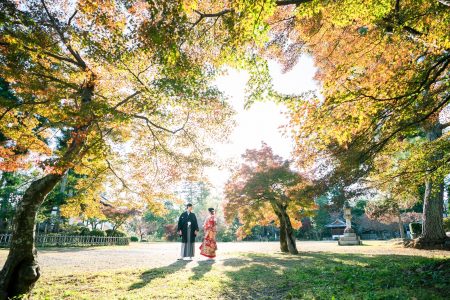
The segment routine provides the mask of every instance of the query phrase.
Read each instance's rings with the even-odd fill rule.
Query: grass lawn
[[[277,253],[237,253],[214,262],[201,260],[192,262],[176,261],[167,266],[148,269],[114,270],[99,272],[78,272],[71,275],[54,273],[45,275],[38,283],[34,291],[34,299],[153,299],[158,298],[193,299],[450,299],[450,258],[441,257],[428,257],[401,255],[377,255],[319,252],[303,252],[299,255],[293,256]]]

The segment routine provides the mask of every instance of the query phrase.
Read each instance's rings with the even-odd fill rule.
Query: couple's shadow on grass
[[[198,266],[195,267],[191,270],[195,273],[189,278],[192,280],[198,280],[202,279],[204,275],[210,271],[211,271],[212,267],[215,262],[214,260],[209,260],[205,261],[198,261]]]
[[[144,287],[148,284],[155,279],[159,278],[163,278],[171,274],[173,274],[185,268],[189,261],[178,260],[170,265],[158,268],[154,268],[149,270],[142,273],[140,277],[141,281],[135,283],[130,286],[128,290],[132,290],[139,289]],[[211,261],[198,261],[198,266],[192,268],[193,275],[188,278],[191,280],[199,280],[207,273],[211,270],[214,263],[212,259]]]

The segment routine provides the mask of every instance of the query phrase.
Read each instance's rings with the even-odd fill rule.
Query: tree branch
[[[162,130],[172,134],[175,134],[180,131],[184,129],[189,119],[189,112],[188,112],[186,121],[185,122],[182,127],[179,128],[174,130],[171,130],[161,126],[153,122],[149,119],[147,117],[134,114],[132,116],[139,119],[146,121],[147,125],[150,125],[154,127]]]
[[[74,84],[69,83],[62,80],[53,76],[48,75],[40,73],[34,72],[33,72],[29,74],[37,77],[44,78],[45,78],[54,82],[60,83],[61,84],[65,86],[74,90],[74,91],[78,91],[78,87]]]
[[[192,28],[199,24],[204,18],[218,18],[226,14],[235,12],[235,10],[231,8],[228,8],[221,11],[213,13],[203,13],[197,10],[193,10],[199,15],[199,18],[192,24],[191,28]],[[306,3],[313,1],[311,0],[279,0],[281,1],[276,1],[276,6],[298,5]]]
[[[298,5],[310,2],[313,0],[278,0],[280,1],[276,1],[276,5],[279,6],[294,5]]]
[[[226,14],[234,12],[234,9],[225,9],[221,11],[216,13],[203,13],[197,10],[193,10],[199,15],[199,18],[192,24],[191,29],[197,25],[205,18],[214,18],[212,17],[218,18]]]
[[[423,33],[409,26],[403,26],[403,30],[415,37],[422,36],[423,34]]]
[[[442,124],[440,124],[440,128],[443,130],[450,126],[450,121]]]
[[[127,189],[131,192],[137,194],[139,194],[138,193],[129,188],[124,179],[119,176],[118,175],[112,167],[112,166],[109,160],[107,159],[105,159],[108,165],[108,168],[118,180],[122,183],[123,187]]]
[[[426,114],[413,121],[400,126],[386,137],[378,143],[377,143],[371,147],[370,147],[368,151],[366,151],[367,159],[368,159],[373,155],[378,152],[382,150],[391,139],[392,138],[398,133],[411,127],[412,126],[420,124],[426,121],[427,120],[440,109],[446,105],[450,102],[450,95],[449,95],[442,100],[439,104]]]
[[[77,66],[78,66],[78,62],[70,58],[65,57],[58,54],[55,54],[44,50],[41,52],[53,58],[63,61],[68,62]],[[25,46],[24,45],[24,49],[25,49],[32,52],[38,52],[38,50]],[[4,44],[8,45],[10,44],[6,43]]]
[[[72,19],[74,18],[78,11],[76,9],[75,11],[69,19],[67,23],[68,26],[72,25],[71,24]]]
[[[53,27],[59,36],[62,42],[66,47],[67,49],[75,59],[77,61],[77,65],[83,70],[87,70],[87,66],[85,62],[81,57],[79,53],[73,49],[71,45],[69,44],[64,36],[64,33],[58,25],[55,19],[51,14],[46,5],[44,0],[41,0],[41,4],[42,4],[47,15]]]
[[[114,110],[118,108],[120,106],[124,104],[136,96],[142,93],[141,91],[136,91],[136,92],[127,97],[123,100],[121,101],[113,107]]]

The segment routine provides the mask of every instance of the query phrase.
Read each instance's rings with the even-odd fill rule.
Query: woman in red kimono
[[[203,242],[201,246],[200,247],[201,252],[200,254],[209,258],[215,258],[216,254],[217,247],[216,240],[216,231],[217,231],[216,227],[217,223],[215,217],[215,213],[214,208],[209,208],[208,211],[210,212],[210,216],[206,218],[205,222],[204,223],[204,234],[205,234]]]

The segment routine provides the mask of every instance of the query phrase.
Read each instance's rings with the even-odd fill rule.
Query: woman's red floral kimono
[[[215,216],[210,216],[205,220],[204,224],[204,228],[205,236],[202,244],[200,247],[201,252],[200,254],[207,257],[212,258],[214,258],[216,255],[217,246],[216,241],[216,221],[214,217]]]

